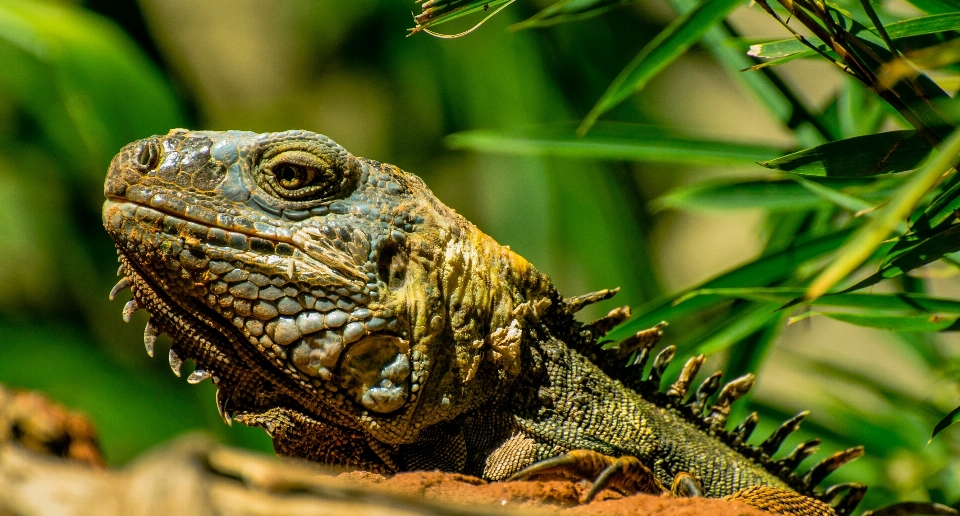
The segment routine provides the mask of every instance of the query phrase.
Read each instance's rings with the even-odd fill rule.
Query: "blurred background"
[[[623,303],[636,308],[655,298],[690,287],[759,256],[770,237],[769,209],[653,210],[649,202],[679,186],[709,178],[759,176],[765,171],[752,163],[701,167],[649,159],[635,162],[486,154],[449,148],[444,137],[460,131],[580,120],[628,61],[676,15],[662,0],[640,0],[598,17],[544,29],[511,31],[507,28],[552,3],[546,0],[519,1],[469,36],[445,41],[423,34],[407,37],[419,5],[411,1],[117,0],[57,1],[0,0],[0,384],[37,390],[90,415],[98,427],[108,462],[119,467],[150,447],[188,430],[201,429],[228,443],[269,452],[269,439],[259,430],[223,425],[216,412],[212,385],[189,386],[168,371],[163,343],[152,361],[142,347],[143,311],[128,325],[119,316],[127,294],[111,304],[106,295],[117,279],[115,250],[101,226],[102,181],[111,156],[126,142],[179,127],[266,132],[298,128],[326,134],[355,154],[398,165],[423,177],[439,198],[552,277],[566,296],[619,286],[622,293],[584,316],[594,318]],[[940,337],[899,335],[859,328],[820,317],[786,327],[780,319],[773,343],[753,359],[760,381],[748,403],[764,417],[759,436],[801,409],[813,410],[805,431],[787,443],[786,452],[801,438],[824,437],[824,454],[863,442],[869,455],[833,474],[831,481],[859,481],[872,485],[865,507],[904,498],[954,502],[960,497],[959,430],[953,429],[926,446],[933,424],[959,403],[954,364],[958,344]],[[604,118],[652,124],[713,138],[788,150],[804,147],[803,136],[774,117],[705,47],[699,45]],[[799,59],[776,71],[813,113],[828,108],[848,81],[831,64]],[[788,34],[757,7],[742,6],[729,20],[745,37],[788,38]],[[734,345],[711,356],[710,365],[722,368],[730,353],[750,352]],[[685,322],[672,320],[666,342],[683,341]],[[940,278],[938,292],[959,292],[956,278]],[[910,11],[910,5],[893,3],[889,9]]]

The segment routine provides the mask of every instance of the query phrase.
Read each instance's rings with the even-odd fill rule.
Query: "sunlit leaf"
[[[955,131],[945,143],[927,159],[923,165],[901,186],[891,198],[888,204],[879,209],[876,213],[844,246],[837,257],[812,283],[806,297],[813,298],[819,297],[863,263],[890,234],[909,214],[917,203],[940,178],[942,174],[951,168],[960,152],[960,131]]]
[[[663,320],[670,321],[690,314],[703,311],[728,301],[720,296],[700,296],[675,304],[675,300],[683,298],[690,291],[701,289],[764,286],[788,277],[799,267],[832,251],[852,233],[852,229],[843,229],[827,235],[801,242],[784,250],[758,259],[723,274],[699,285],[670,296],[658,298],[634,310],[638,316],[612,330],[607,336],[612,340],[623,339],[637,331],[648,328]]]
[[[722,19],[737,6],[741,4],[743,0],[706,0],[701,4],[676,19],[643,48],[640,52],[614,80],[585,118],[579,129],[580,134],[585,134],[601,115],[644,87],[650,80],[682,54],[702,37],[706,31]]]
[[[845,294],[828,294],[804,303],[812,306],[825,307],[838,307],[891,312],[916,313],[921,312],[954,315],[960,317],[960,300],[933,297],[921,294],[894,293],[884,294],[843,293]],[[752,301],[760,303],[786,304],[802,296],[805,289],[793,287],[773,287],[771,288],[711,288],[694,290],[677,300],[678,304],[699,296],[719,296]]]
[[[861,289],[887,279],[895,278],[905,273],[942,258],[949,254],[960,251],[960,225],[955,225],[946,230],[929,237],[922,238],[912,245],[897,249],[888,256],[877,272],[845,290],[849,291]]]
[[[914,131],[894,131],[883,133],[854,137],[825,144],[793,153],[776,159],[758,163],[767,168],[811,176],[834,177],[863,177],[912,170],[930,153],[933,146]]]
[[[932,14],[939,14],[960,12],[960,3],[956,0],[908,0],[909,3],[923,11]]]
[[[691,354],[704,354],[708,355],[728,348],[748,337],[768,324],[772,321],[780,318],[780,314],[775,312],[778,305],[764,304],[758,304],[748,308],[736,317],[725,320],[707,336],[697,344]]]
[[[457,133],[449,136],[445,142],[452,148],[477,150],[483,152],[503,154],[565,157],[719,165],[741,165],[753,163],[764,158],[779,155],[782,151],[774,147],[711,140],[670,132],[663,129],[647,125],[603,122],[598,124],[584,137],[577,137],[574,125],[548,125],[502,130],[479,130]]]
[[[921,233],[927,232],[939,226],[948,220],[954,218],[960,208],[960,181],[955,178],[953,185],[948,188],[933,201],[922,214],[918,216],[912,224],[913,231]]]
[[[842,322],[861,326],[900,332],[924,332],[957,331],[957,316],[946,316],[935,314],[903,314],[869,313],[820,312],[820,314]]]
[[[681,209],[699,211],[722,211],[752,209],[783,210],[804,210],[817,208],[828,202],[821,193],[813,191],[789,178],[775,177],[775,178],[755,180],[720,180],[704,181],[676,189],[652,202],[651,207],[656,210],[669,209]],[[870,185],[868,180],[849,178],[821,178],[817,182],[822,185],[838,191],[848,188],[853,189]],[[864,190],[865,199],[876,200],[882,199],[885,193],[881,190]]]
[[[915,18],[889,24],[884,26],[890,37],[894,40],[907,37],[957,30],[960,25],[960,12],[952,12],[948,13]],[[814,51],[795,38],[792,38],[751,45],[748,54],[755,57],[768,58],[781,58],[801,53],[805,57],[817,55]],[[811,44],[823,50],[828,49],[820,39],[814,36],[809,36],[805,39]],[[878,36],[873,35],[874,42],[882,43]],[[854,35],[862,36],[863,31]]]
[[[579,21],[599,15],[633,2],[635,0],[561,0],[539,12],[525,21],[512,25],[511,29],[517,30],[546,27],[558,24]]]

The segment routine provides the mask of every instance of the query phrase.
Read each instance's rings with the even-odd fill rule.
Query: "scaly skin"
[[[579,324],[547,276],[438,201],[420,179],[393,166],[354,156],[326,137],[303,131],[266,134],[243,132],[195,132],[179,129],[127,145],[113,160],[105,184],[104,224],[121,254],[122,272],[135,294],[124,315],[145,307],[153,317],[145,335],[149,352],[159,331],[173,336],[172,367],[189,358],[197,364],[190,382],[212,377],[218,386],[217,404],[226,417],[266,428],[280,454],[384,472],[438,468],[502,480],[535,462],[578,449],[639,458],[665,487],[684,471],[699,480],[707,497],[724,497],[758,485],[814,493],[801,480],[722,429],[704,424],[655,389],[645,395],[612,378],[587,358],[602,331]]]

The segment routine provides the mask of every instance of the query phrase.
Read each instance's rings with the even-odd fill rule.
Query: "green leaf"
[[[514,1],[515,0],[428,0],[422,4],[423,13],[414,17],[417,26],[411,30],[411,35],[427,28],[436,26],[480,11],[486,11]]]
[[[913,245],[901,249],[897,249],[889,254],[877,272],[845,290],[850,291],[861,289],[887,279],[893,278],[942,258],[949,254],[960,251],[960,225],[955,225],[928,238],[923,238]]]
[[[957,407],[945,416],[937,423],[927,444],[929,445],[932,440],[941,432],[950,426],[960,421],[960,407]]]
[[[585,134],[601,115],[644,87],[650,80],[682,54],[708,31],[714,25],[723,19],[729,12],[742,3],[742,0],[705,0],[702,4],[676,19],[650,42],[643,49],[614,80],[585,118],[578,130],[579,134]]]
[[[894,40],[914,36],[957,30],[960,25],[960,12],[955,12],[915,18],[889,24],[884,26],[889,36]],[[747,55],[763,58],[783,58],[788,56],[801,57],[807,57],[817,55],[814,51],[795,38],[792,38],[751,45]],[[826,45],[817,37],[810,36],[805,39],[813,45],[823,50],[827,49]],[[877,36],[873,36],[874,42],[882,43]],[[863,36],[864,31],[860,31],[854,35]],[[799,52],[803,56],[796,56]],[[876,30],[871,27],[869,31]]]
[[[842,248],[837,257],[812,283],[806,294],[808,298],[816,298],[825,293],[868,259],[893,230],[907,217],[914,207],[927,192],[954,163],[960,150],[960,131],[954,131],[947,141],[925,161],[895,193],[887,204],[876,212],[874,217],[861,227],[846,245]]]
[[[936,198],[930,205],[917,219],[912,225],[914,232],[924,233],[938,227],[949,219],[956,217],[957,210],[960,210],[960,180],[954,179],[954,184]]]
[[[839,321],[861,326],[900,332],[929,332],[954,331],[958,330],[957,322],[958,316],[949,317],[935,314],[922,314],[918,315],[906,314],[866,313],[824,312],[816,312]]]
[[[878,294],[845,293],[843,294],[828,294],[811,301],[803,301],[807,305],[822,307],[834,307],[851,308],[876,311],[905,312],[916,314],[923,312],[927,314],[946,314],[960,317],[960,300],[932,297],[927,295],[900,293]],[[677,304],[699,296],[717,296],[752,301],[758,303],[773,303],[781,306],[794,300],[803,295],[805,289],[793,287],[774,287],[772,288],[710,288],[691,291],[677,301]]]
[[[704,181],[676,189],[650,203],[653,210],[661,210],[670,208],[703,211],[722,211],[747,209],[790,210],[806,210],[823,206],[827,201],[821,193],[813,191],[789,178],[775,177],[769,179],[749,180],[720,180]],[[867,180],[848,178],[821,178],[816,183],[835,190],[864,188],[867,198],[877,200],[883,198],[883,191],[866,191],[872,183]]]
[[[776,311],[779,305],[775,304],[765,304],[761,303],[747,308],[736,317],[725,320],[706,337],[697,344],[691,354],[703,354],[708,355],[728,348],[753,334],[766,326],[772,321],[781,318]]]
[[[702,284],[670,296],[660,297],[636,309],[638,316],[612,330],[607,336],[610,340],[620,340],[636,332],[650,327],[663,320],[670,321],[694,313],[698,313],[728,301],[719,296],[701,296],[676,302],[692,290],[737,287],[764,286],[791,276],[796,269],[806,262],[819,258],[832,251],[852,233],[852,229],[844,229],[833,233],[801,242],[784,250],[761,258],[725,273]]]
[[[33,117],[71,170],[82,170],[98,183],[102,181],[103,171],[116,151],[128,142],[182,126],[184,118],[175,96],[159,71],[125,34],[109,21],[81,9],[45,3],[16,0],[8,0],[0,4],[0,69],[8,71],[0,74],[0,90]]]
[[[795,180],[799,184],[811,192],[822,198],[850,211],[859,212],[873,209],[874,205],[859,198],[842,192],[818,182],[805,178],[800,175],[791,175],[791,179]]]
[[[931,14],[952,13],[960,12],[960,3],[956,0],[908,0],[908,2],[923,11]]]
[[[648,125],[618,123],[599,123],[584,137],[577,137],[574,125],[569,124],[536,126],[504,130],[479,130],[456,133],[447,137],[446,142],[451,148],[503,154],[642,161],[713,165],[744,165],[779,155],[782,151],[773,147],[703,139],[670,132]]]
[[[883,133],[854,137],[828,143],[800,151],[772,160],[759,163],[763,167],[809,176],[832,177],[863,177],[912,170],[931,152],[932,145],[913,131],[894,131]]]
[[[513,30],[520,30],[532,28],[542,28],[558,24],[584,20],[602,14],[633,2],[635,0],[562,0],[549,6],[523,22],[516,23],[509,28]]]

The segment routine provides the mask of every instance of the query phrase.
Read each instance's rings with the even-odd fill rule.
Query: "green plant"
[[[909,0],[924,15],[908,18],[892,13],[882,2],[758,1],[758,6],[782,23],[794,38],[775,41],[748,41],[723,20],[743,2],[727,0],[671,0],[679,16],[647,44],[616,78],[580,123],[464,132],[449,136],[449,145],[483,152],[698,164],[725,165],[755,161],[772,172],[764,178],[711,180],[675,189],[651,203],[654,209],[707,210],[766,209],[767,244],[758,258],[700,285],[650,301],[634,310],[636,316],[609,335],[614,341],[665,319],[678,328],[677,344],[682,356],[726,352],[726,371],[734,375],[759,368],[784,325],[820,315],[855,325],[892,331],[908,354],[923,362],[930,373],[955,382],[958,378],[952,350],[938,345],[931,334],[959,330],[960,301],[926,294],[931,282],[922,279],[935,261],[955,273],[960,270],[960,178],[954,168],[960,160],[957,104],[940,85],[953,84],[960,73],[960,4],[951,1]],[[955,438],[929,439],[960,419],[960,407],[943,417],[946,400],[912,393],[859,371],[855,363],[841,368],[827,361],[797,361],[828,383],[871,392],[872,410],[866,410],[849,396],[829,395],[824,405],[829,417],[813,422],[811,434],[825,434],[830,450],[863,441],[874,458],[841,474],[846,479],[870,477],[879,481],[866,505],[918,493],[940,503],[956,503],[960,495],[958,444]],[[705,141],[693,135],[639,124],[598,122],[599,118],[648,84],[651,79],[698,41],[789,130],[803,149],[792,152],[719,141]],[[773,67],[806,58],[829,60],[849,79],[820,112],[810,108],[776,73]],[[595,15],[630,2],[563,0],[513,28],[545,27]],[[429,29],[488,6],[484,1],[432,1],[424,3],[413,32]],[[759,410],[782,415],[782,408],[754,400]],[[895,471],[906,467],[912,460],[914,475],[905,481]],[[935,70],[940,84],[929,77]],[[883,293],[869,291],[877,284]]]

